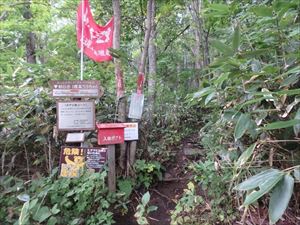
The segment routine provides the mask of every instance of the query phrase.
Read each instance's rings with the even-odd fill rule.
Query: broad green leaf
[[[239,118],[238,120],[235,128],[234,135],[235,140],[239,139],[240,138],[241,138],[248,128],[250,124],[251,120],[251,118],[249,114],[242,114]]]
[[[237,25],[234,30],[232,41],[232,47],[235,52],[237,51],[240,45],[240,27],[241,26]]]
[[[157,208],[159,207],[155,206],[151,205],[153,206],[149,206],[147,210],[148,214],[149,213],[153,211],[157,210]]]
[[[253,57],[263,55],[268,54],[270,53],[270,49],[266,48],[265,49],[261,49],[249,51],[242,52],[239,54],[243,57]]]
[[[251,92],[252,95],[259,96],[263,96],[267,94],[276,95],[280,95],[278,96],[285,95],[291,96],[294,95],[299,95],[300,93],[300,89],[293,89],[291,90],[285,90],[274,92]]]
[[[261,129],[265,130],[270,130],[279,129],[295,126],[299,126],[300,122],[300,119],[292,119],[294,120],[283,121],[275,122],[267,124],[266,126]]]
[[[147,192],[143,195],[142,200],[141,200],[143,205],[146,206],[148,203],[150,199],[150,195],[149,191]]]
[[[276,92],[272,92],[275,94],[280,95],[290,95],[288,96],[295,95],[299,95],[300,93],[300,87],[299,89],[285,90],[280,91]]]
[[[60,209],[58,208],[58,204],[56,204],[52,207],[51,212],[53,215],[54,215],[60,212]]]
[[[34,198],[31,202],[30,200],[30,206],[29,207],[31,211],[35,206],[37,206],[38,201],[37,197],[35,200]]]
[[[295,168],[294,167],[293,173],[294,171],[294,176],[297,181],[300,181],[300,164],[299,167]]]
[[[218,50],[218,51],[222,53],[226,56],[232,56],[234,51],[233,50],[233,49],[228,46],[229,45],[223,43],[223,42],[216,40],[212,40],[211,42],[212,46]]]
[[[237,122],[237,121],[240,117],[242,114],[241,112],[231,109],[227,109],[229,110],[224,110],[224,111],[222,115],[222,119],[224,119],[226,121],[233,121]]]
[[[214,82],[215,85],[221,86],[222,85],[224,81],[228,79],[228,75],[230,74],[226,73],[222,73]]]
[[[294,84],[297,83],[300,78],[299,74],[293,74],[291,75],[284,80],[281,85],[281,87],[289,86]]]
[[[205,101],[205,105],[206,105],[215,97],[216,93],[217,92],[213,92],[211,93],[206,97]]]
[[[290,175],[286,174],[281,181],[277,183],[272,192],[271,195],[269,206],[269,214],[270,222],[271,224],[275,224],[281,217],[284,213],[287,207],[293,192],[294,184],[294,180]]]
[[[271,100],[275,98],[268,96],[264,96],[264,97],[252,99],[241,104],[237,105],[237,109],[239,110],[248,105],[252,105],[251,104],[262,102],[261,101],[266,99]]]
[[[225,14],[229,12],[230,12],[229,7],[228,5],[224,4],[217,4],[213,3],[215,4],[211,4],[207,7],[209,7],[209,9],[221,12]]]
[[[138,220],[137,221],[139,225],[148,225],[149,223],[146,217],[140,217],[136,219]]]
[[[294,133],[297,138],[300,132],[300,123],[296,124],[293,126]],[[295,116],[295,120],[300,120],[300,107],[297,111],[296,115]]]
[[[29,201],[28,201],[24,203],[20,213],[19,220],[19,225],[23,225],[27,224],[29,216]]]
[[[118,186],[121,192],[124,192],[127,197],[129,197],[133,189],[133,182],[131,180],[127,179],[123,180],[121,180],[118,182]]]
[[[243,152],[236,163],[236,166],[239,167],[240,167],[246,163],[249,158],[250,158],[253,153],[254,150],[256,146],[256,143],[254,143]]]
[[[37,211],[33,217],[34,220],[39,222],[40,223],[44,221],[49,217],[51,216],[51,213],[48,207],[44,206],[42,207]]]
[[[71,225],[75,225],[79,224],[80,218],[75,218],[75,219],[71,221]]]
[[[256,175],[251,177],[234,187],[235,190],[246,191],[253,189],[257,187],[269,179],[273,179],[283,174],[284,173],[276,169],[268,169]]]
[[[52,216],[51,216],[48,221],[47,224],[48,225],[54,225],[58,223],[58,221],[56,217]]]
[[[259,5],[261,6],[254,6],[252,9],[254,13],[258,16],[268,17],[272,17],[273,16],[272,12],[272,8],[267,6]]]
[[[205,88],[204,88],[199,91],[195,93],[194,92],[193,98],[200,98],[209,94],[213,92],[215,90],[211,87],[207,87]]]
[[[265,194],[269,192],[282,178],[284,174],[283,172],[279,173],[274,176],[268,178],[259,185],[259,189],[257,192],[256,190],[252,191],[249,195],[247,195],[245,200],[243,204],[245,206],[247,206],[255,202],[256,201]]]

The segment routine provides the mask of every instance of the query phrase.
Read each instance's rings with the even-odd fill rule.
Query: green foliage
[[[137,187],[143,186],[143,187],[147,188],[151,187],[149,186],[155,182],[155,181],[163,179],[162,178],[162,168],[160,163],[156,161],[153,161],[147,162],[144,160],[136,160],[134,167],[135,172],[137,175],[136,179],[136,183]]]
[[[34,180],[28,185],[19,182],[13,185],[14,178],[10,177],[4,177],[1,184],[4,189],[4,194],[1,199],[1,204],[4,210],[10,210],[14,213],[11,217],[3,216],[9,212],[1,212],[1,221],[5,222],[25,224],[32,224],[36,222],[51,224],[77,224],[83,222],[90,225],[103,224],[113,224],[112,214],[109,207],[118,200],[115,196],[109,193],[105,183],[105,179],[107,175],[106,171],[99,173],[91,173],[87,172],[80,177],[75,179],[67,178],[60,178],[56,179],[53,173],[51,177]],[[12,201],[16,193],[24,193],[17,198],[25,202],[22,207],[19,200]],[[14,215],[19,213],[19,219]],[[8,186],[9,183],[13,186]],[[17,188],[14,187],[18,184]]]
[[[233,201],[229,192],[228,194],[228,185],[230,180],[232,176],[230,168],[222,167],[220,168],[217,162],[209,161],[211,160],[207,160],[203,162],[194,163],[190,165],[190,169],[194,172],[195,176],[194,178],[197,183],[199,183],[200,187],[205,191],[206,191],[211,200],[209,204],[210,205],[211,215],[205,215],[207,221],[215,222],[217,221],[221,221],[225,223],[229,222],[233,219],[235,219],[235,213],[233,207],[230,203]]]
[[[200,213],[201,206],[203,207],[204,200],[201,196],[196,194],[196,188],[193,182],[189,182],[187,185],[187,189],[184,189],[183,195],[181,197],[177,202],[174,210],[171,211],[171,224],[174,225],[195,224],[199,224],[200,222],[203,218],[200,217],[204,216]]]
[[[136,214],[135,212],[134,216],[137,220],[137,223],[140,225],[148,225],[149,223],[147,217],[150,212],[157,210],[157,206],[152,206],[154,205],[149,206],[148,204],[150,200],[150,194],[151,193],[147,192],[142,196],[141,203],[137,206],[136,210]]]
[[[287,2],[281,1],[270,1],[267,6],[261,3],[253,4],[246,4],[238,1],[234,1],[227,5],[205,4],[204,14],[206,25],[213,24],[214,27],[210,36],[214,38],[210,40],[212,62],[207,69],[207,75],[201,78],[201,87],[193,94],[188,95],[188,105],[198,105],[209,110],[211,115],[204,118],[208,124],[202,128],[199,134],[203,147],[208,151],[205,159],[194,168],[200,171],[198,179],[204,187],[211,187],[208,191],[216,194],[223,195],[231,189],[233,184],[237,185],[246,174],[256,173],[253,167],[260,167],[264,168],[268,165],[258,163],[261,159],[270,162],[275,159],[279,161],[283,158],[278,152],[270,154],[270,148],[275,148],[268,140],[293,140],[298,134],[299,119],[297,109],[299,94],[299,35],[293,36],[297,33],[296,28],[299,24],[298,15],[299,5],[294,1]],[[284,181],[287,188],[292,192],[292,177],[286,178],[286,173],[276,169],[270,169],[268,177],[258,175],[257,180],[249,179],[237,186],[242,189],[246,187],[254,190],[248,193],[243,205],[248,206],[267,193],[276,193],[274,199],[282,198],[285,204],[275,207],[274,202],[270,208],[270,222],[275,223],[283,214],[289,201],[291,193],[287,192],[285,197],[280,191]],[[221,180],[225,189],[219,190],[220,185],[214,184],[214,180]],[[287,166],[297,166],[297,162],[287,160]],[[290,159],[288,152],[284,157]],[[218,173],[222,173],[222,177],[218,177]],[[230,13],[231,17],[224,18]],[[281,141],[277,149],[280,149]],[[291,129],[294,128],[294,135]],[[276,163],[276,167],[281,165]]]
[[[275,224],[281,217],[284,213],[287,207],[293,192],[294,182],[294,178],[287,173],[285,173],[276,169],[269,169],[249,178],[241,183],[234,188],[237,190],[241,190],[248,191],[246,198],[243,204],[245,207],[255,202],[265,194],[270,193],[269,214],[270,223]]]

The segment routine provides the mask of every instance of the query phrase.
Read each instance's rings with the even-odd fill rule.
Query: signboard
[[[102,168],[106,161],[107,148],[95,148],[71,147],[67,147],[65,146],[61,148],[60,163],[60,176],[63,177],[79,177],[82,172],[84,169],[88,169],[94,172],[99,172]]]
[[[62,102],[57,102],[57,122],[58,130],[95,130],[95,105],[94,101],[60,101]]]
[[[96,80],[73,80],[65,81],[58,80],[54,81],[50,81],[50,85],[52,89],[52,96],[57,98],[62,97],[92,97],[97,98],[102,96],[103,94],[103,89],[104,88],[100,87],[100,82]]]
[[[107,123],[105,124],[97,124],[98,134],[98,144],[101,145],[106,145],[119,144],[124,143],[124,127],[125,127],[123,123]]]
[[[134,119],[141,119],[141,118],[143,111],[144,99],[144,95],[142,94],[133,93],[131,96],[130,106],[129,110],[129,114],[128,117]]]
[[[124,140],[127,141],[134,140],[138,140],[138,123],[122,123],[125,125],[124,132]]]
[[[66,139],[66,143],[80,143],[84,142],[84,133],[68,133]]]

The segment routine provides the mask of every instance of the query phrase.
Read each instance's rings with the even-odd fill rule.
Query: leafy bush
[[[162,170],[161,165],[159,162],[155,161],[146,162],[145,160],[136,160],[135,165],[134,163],[134,168],[137,177],[136,182],[137,187],[143,186],[143,187],[147,188],[151,187],[149,186],[155,182],[155,181],[163,179],[162,178]]]
[[[201,216],[200,210],[201,212],[201,207],[199,206],[203,206],[204,201],[202,197],[201,196],[196,194],[196,189],[195,185],[191,182],[190,181],[187,185],[187,189],[184,189],[184,192],[180,199],[177,202],[174,210],[171,211],[171,224],[174,225],[195,224],[195,225],[200,223],[202,215]]]
[[[55,173],[50,177],[33,180],[28,184],[17,182],[12,187],[7,187],[8,182],[14,178],[7,178],[1,183],[5,193],[9,193],[9,195],[4,195],[4,198],[1,198],[3,208],[7,211],[14,209],[14,214],[19,214],[19,218],[13,217],[6,217],[2,216],[3,212],[1,210],[1,220],[3,223],[8,222],[16,224],[32,224],[36,222],[51,224],[88,224],[92,225],[101,224],[113,224],[111,208],[111,204],[117,201],[116,196],[108,192],[105,181],[107,175],[106,171],[99,173],[91,173],[87,172],[80,177],[75,179],[69,178],[62,178],[56,179]],[[25,201],[22,207],[20,201],[16,203],[16,194],[20,200]]]
[[[137,206],[136,211],[136,212],[134,215],[137,220],[137,223],[140,225],[148,225],[149,223],[147,217],[150,212],[157,210],[157,206],[152,205],[150,206],[148,205],[150,200],[150,194],[151,193],[147,192],[142,196],[141,203]]]

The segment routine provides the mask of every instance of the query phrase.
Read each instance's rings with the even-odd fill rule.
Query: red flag
[[[108,23],[104,26],[99,26],[94,20],[90,9],[89,0],[82,0],[78,7],[77,12],[77,43],[79,48],[81,48],[82,32],[83,32],[83,51],[87,56],[97,62],[108,61],[112,59],[112,57],[109,53],[108,48],[112,48],[113,40],[114,18],[112,17]],[[83,31],[82,30],[82,18],[83,20]],[[83,9],[81,8],[83,3]],[[83,10],[83,16],[81,15]]]

